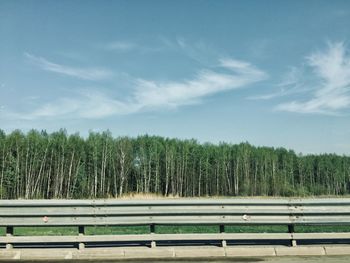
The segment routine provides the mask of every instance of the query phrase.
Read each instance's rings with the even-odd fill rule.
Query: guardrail
[[[220,241],[222,246],[227,246],[227,240],[289,240],[292,246],[297,246],[297,240],[350,239],[350,232],[336,233],[295,233],[294,226],[299,225],[350,225],[350,199],[252,199],[194,199],[134,200],[0,200],[0,227],[6,227],[6,235],[0,237],[0,244],[6,244],[6,248],[10,249],[17,244],[33,244],[64,243],[77,244],[81,250],[88,243],[136,241],[149,242],[153,248],[158,241],[190,241],[213,240]],[[35,227],[52,226],[74,226],[78,228],[78,236],[14,236],[14,227],[31,226]],[[148,225],[150,228],[150,234],[135,235],[85,235],[85,226],[123,226]],[[219,225],[218,233],[205,234],[201,233],[193,234],[155,234],[156,225]],[[225,225],[283,225],[288,226],[288,232],[282,233],[225,233]]]

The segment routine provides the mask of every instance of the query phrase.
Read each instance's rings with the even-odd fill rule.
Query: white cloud
[[[307,65],[311,68],[313,73],[317,79],[317,83],[315,84],[315,88],[313,87],[308,99],[300,100],[296,100],[280,104],[276,108],[279,110],[302,113],[338,114],[342,111],[350,108],[350,56],[343,43],[330,43],[327,50],[324,52],[316,52],[307,57]]]
[[[134,98],[138,105],[142,106],[143,108],[152,107],[176,107],[182,105],[196,103],[203,97],[228,90],[244,87],[252,83],[267,79],[267,74],[248,63],[236,60],[228,59],[224,59],[220,61],[220,67],[227,70],[226,73],[209,70],[201,70],[193,79],[181,82],[160,82],[143,80],[141,79],[137,80],[137,86],[134,93]]]
[[[63,65],[51,62],[44,58],[35,56],[29,53],[25,53],[25,57],[33,63],[42,69],[46,71],[53,72],[72,77],[74,77],[86,80],[101,80],[111,78],[113,74],[109,70],[97,68],[82,68]]]
[[[131,108],[126,104],[112,99],[105,95],[101,93],[95,92],[89,93],[81,93],[74,98],[61,98],[55,101],[46,104],[32,112],[28,114],[22,115],[22,118],[30,120],[34,119],[43,118],[87,118],[96,119],[116,114],[125,114],[130,112]]]
[[[227,58],[221,60],[216,70],[201,69],[192,79],[181,81],[160,81],[140,79],[133,79],[135,85],[131,94],[128,98],[120,99],[116,99],[101,93],[84,93],[74,98],[61,98],[52,102],[45,104],[32,112],[21,116],[25,119],[50,118],[54,117],[69,118],[102,118],[113,115],[129,114],[144,111],[174,108],[184,105],[199,103],[202,98],[218,93],[244,87],[267,78],[267,74],[254,66],[246,62]]]

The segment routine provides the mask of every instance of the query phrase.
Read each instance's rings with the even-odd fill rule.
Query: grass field
[[[14,230],[14,234],[19,236],[24,235],[77,235],[78,231],[78,227],[16,227]],[[144,234],[149,233],[149,226],[114,226],[112,227],[86,227],[85,232],[87,235],[110,234]],[[156,226],[156,233],[215,233],[219,232],[219,226]],[[230,233],[280,233],[287,232],[288,230],[287,226],[225,226],[225,232]],[[305,233],[310,232],[350,232],[350,225],[346,225],[342,226],[295,226],[295,232]],[[5,229],[3,226],[0,230],[0,235],[5,235]]]

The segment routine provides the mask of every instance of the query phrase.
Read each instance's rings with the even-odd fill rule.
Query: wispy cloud
[[[24,53],[25,57],[37,66],[46,71],[57,73],[59,74],[86,80],[91,80],[95,81],[98,80],[102,80],[111,78],[113,74],[110,70],[97,68],[83,68],[75,67],[54,63],[42,57],[38,57],[28,53]]]
[[[317,79],[315,87],[309,95],[309,99],[300,100],[296,100],[280,104],[276,107],[279,110],[302,113],[338,114],[343,110],[350,108],[350,57],[348,51],[345,47],[344,43],[339,42],[337,43],[329,43],[327,50],[323,52],[319,51],[314,53],[307,57],[307,65],[311,68],[313,73]]]
[[[173,39],[171,39],[161,36],[156,38],[154,43],[150,44],[141,43],[136,41],[118,40],[100,44],[97,45],[98,48],[104,50],[118,53],[137,52],[145,54],[153,53],[158,52],[177,52],[203,65],[209,66],[215,61],[217,61],[217,58],[223,56],[218,51],[206,43],[200,40],[195,42],[191,42],[183,37],[179,36]]]
[[[152,45],[142,44],[135,41],[117,40],[116,41],[112,41],[105,43],[95,45],[98,49],[117,53],[137,52],[142,53],[151,53],[158,52],[166,50],[166,45],[162,42],[159,44]]]
[[[117,100],[111,99],[106,95],[102,93],[98,92],[82,92],[77,95],[70,98],[60,98],[52,102],[47,103],[30,113],[28,114],[21,114],[20,118],[30,120],[41,118],[84,118],[97,119],[108,116],[116,114],[126,114],[133,110],[129,107],[131,106]]]
[[[299,68],[293,67],[291,67],[287,73],[282,76],[282,80],[273,86],[278,89],[277,90],[270,93],[252,96],[251,96],[246,99],[255,100],[268,100],[294,94],[303,93],[311,90],[309,89],[311,88],[305,88],[304,84],[303,75],[303,70]]]
[[[332,11],[331,10],[331,15],[336,16],[334,17],[339,17],[341,18],[346,17],[350,15],[350,10],[346,9],[348,10],[342,9],[337,9]]]
[[[140,46],[135,43],[127,41],[114,41],[103,45],[103,48],[107,50],[110,50],[123,52],[130,51],[139,47]]]
[[[265,72],[247,62],[227,58],[219,60],[219,65],[214,70],[202,69],[191,79],[180,81],[159,81],[136,78],[132,80],[134,84],[133,90],[129,97],[121,99],[113,98],[102,93],[82,93],[72,98],[63,98],[47,103],[33,111],[27,114],[21,114],[22,118],[29,119],[60,117],[65,118],[92,118],[97,119],[115,115],[130,114],[143,111],[147,111],[176,108],[185,105],[200,103],[204,97],[218,93],[235,89],[247,87],[250,84],[264,80],[268,77]]]
[[[136,88],[134,94],[134,100],[144,108],[151,107],[176,107],[182,105],[197,103],[202,98],[216,93],[239,88],[244,87],[252,83],[267,79],[267,74],[248,63],[236,60],[228,59],[222,59],[218,67],[227,71],[223,72],[208,70],[201,70],[193,79],[180,82],[161,82],[138,79]]]
[[[209,66],[215,61],[217,61],[217,58],[223,56],[218,51],[210,46],[206,43],[202,41],[197,41],[193,43],[189,42],[188,40],[184,38],[179,36],[174,39],[170,39],[163,37],[160,38],[161,43],[167,48],[171,50],[179,52],[191,59],[195,61],[200,63],[200,64]]]

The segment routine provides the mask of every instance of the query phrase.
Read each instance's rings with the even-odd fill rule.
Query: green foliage
[[[224,143],[217,145],[207,143],[201,144],[194,140],[179,140],[146,135],[135,138],[125,137],[113,138],[110,132],[92,133],[85,139],[76,134],[70,135],[64,130],[50,134],[33,130],[25,134],[17,130],[8,135],[0,130],[0,198],[100,198],[117,197],[130,193],[169,195],[182,197],[201,196],[288,196],[345,195],[350,194],[350,157],[332,154],[310,155],[303,156],[285,148],[255,147],[246,142],[237,145]]]

